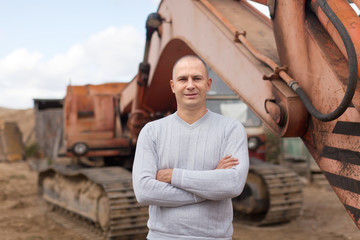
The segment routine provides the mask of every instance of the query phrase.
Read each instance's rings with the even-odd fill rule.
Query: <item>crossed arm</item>
[[[217,169],[229,169],[239,164],[238,159],[239,158],[233,158],[232,155],[228,155],[226,156],[220,160],[216,168]],[[159,169],[156,175],[156,180],[166,183],[171,184],[171,180],[173,171],[173,169]]]
[[[156,176],[158,169],[158,157],[156,152],[154,143],[151,139],[152,134],[148,125],[146,125],[140,133],[138,140],[132,174],[134,191],[138,202],[145,205],[155,205],[167,207],[177,207],[197,203],[206,200],[194,194],[175,187],[170,184],[156,180]]]
[[[176,168],[172,169],[158,169],[158,163],[157,154],[155,150],[154,142],[148,140],[154,135],[145,127],[139,137],[133,169],[133,180],[134,190],[138,201],[143,204],[148,205],[154,205],[168,207],[176,207],[201,202],[207,200],[220,200],[234,197],[240,194],[246,181],[248,166],[248,156],[246,138],[240,139],[236,135],[234,139],[230,139],[230,142],[224,152],[231,152],[232,148],[240,159],[228,155],[220,159],[216,169],[200,171],[181,169]]]

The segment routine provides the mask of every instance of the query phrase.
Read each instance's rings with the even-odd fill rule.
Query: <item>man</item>
[[[237,121],[209,111],[206,107],[206,94],[210,89],[212,81],[208,76],[207,68],[204,62],[196,56],[189,55],[178,60],[175,64],[173,70],[173,76],[170,84],[177,101],[177,112],[164,118],[148,123],[142,130],[138,139],[133,170],[133,180],[134,190],[138,201],[142,204],[150,205],[148,225],[149,231],[147,238],[151,240],[162,240],[185,239],[208,240],[212,239],[227,240],[232,239],[233,229],[232,224],[233,212],[231,198],[238,196],[241,192],[246,181],[249,164],[246,133],[244,127]]]

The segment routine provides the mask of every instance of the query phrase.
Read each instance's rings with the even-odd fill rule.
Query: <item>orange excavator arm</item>
[[[350,12],[351,8],[346,0],[333,1],[306,0],[258,0],[259,3],[268,4],[272,18],[270,21],[245,1],[221,0],[163,0],[158,9],[162,24],[152,36],[147,49],[146,60],[150,67],[145,86],[135,85],[135,79],[122,93],[123,110],[130,109],[128,104],[133,103],[133,110],[140,110],[153,113],[175,110],[176,106],[169,84],[172,66],[179,57],[189,54],[196,54],[203,58],[209,66],[258,116],[269,129],[283,137],[301,137],[341,201],[359,228],[360,224],[360,153],[360,88],[358,82],[358,46],[360,46],[359,31],[360,21],[355,12]],[[125,96],[137,96],[135,92],[142,93],[136,100],[128,100]],[[340,16],[333,19],[330,15]]]

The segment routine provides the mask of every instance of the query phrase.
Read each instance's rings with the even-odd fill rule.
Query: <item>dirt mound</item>
[[[29,240],[61,239],[82,240],[83,238],[70,229],[65,229],[48,217],[46,205],[44,201],[37,196],[37,173],[30,170],[30,169],[26,162],[20,161],[21,162],[5,163],[0,163],[0,235],[0,239],[9,240],[16,240],[20,239]]]
[[[34,132],[35,124],[35,118],[34,109],[12,109],[0,107],[0,122],[12,121],[17,123],[19,127],[22,134],[23,141],[25,145],[30,145],[30,144],[35,142],[35,130]]]

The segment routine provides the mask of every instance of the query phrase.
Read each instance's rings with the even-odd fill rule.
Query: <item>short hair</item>
[[[174,77],[174,73],[175,69],[179,62],[185,59],[190,58],[199,60],[203,65],[205,67],[207,78],[209,74],[208,71],[208,67],[206,63],[203,59],[196,55],[186,55],[182,57],[177,60],[173,66],[172,77],[173,79]]]

